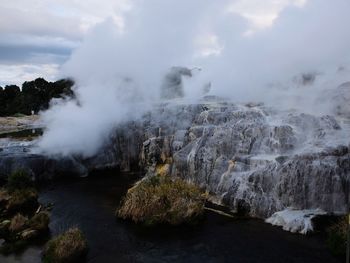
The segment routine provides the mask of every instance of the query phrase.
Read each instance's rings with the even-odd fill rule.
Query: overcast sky
[[[131,10],[140,0],[52,0],[2,0],[0,4],[0,86],[13,83],[19,85],[25,81],[41,76],[49,80],[58,79],[60,67],[70,56],[73,50],[79,46],[93,26],[111,17],[120,31],[127,30],[127,22],[122,15]],[[245,33],[248,36],[258,31],[271,27],[281,11],[291,5],[302,8],[307,0],[237,0],[231,2],[227,7],[227,11],[243,17],[251,25]]]

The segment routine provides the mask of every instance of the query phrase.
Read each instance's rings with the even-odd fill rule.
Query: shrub
[[[25,229],[28,223],[28,218],[20,214],[16,214],[11,220],[10,227],[9,225],[9,230],[14,233],[17,233]]]
[[[7,204],[7,209],[9,213],[20,212],[28,214],[30,214],[34,212],[38,205],[38,200],[37,202],[38,195],[35,189],[25,189],[23,190],[16,190],[13,192],[11,194]]]
[[[49,241],[46,246],[43,253],[43,262],[48,263],[70,263],[77,262],[85,256],[87,252],[87,243],[85,238],[82,232],[77,228],[71,228],[64,233]]]
[[[328,238],[327,242],[329,247],[331,251],[334,255],[341,256],[345,255],[346,251],[347,234],[348,226],[348,222],[347,217],[343,217],[336,223],[331,226],[328,230]]]
[[[8,178],[8,180],[7,189],[11,192],[17,190],[21,190],[31,188],[33,187],[33,182],[31,178],[28,174],[28,173],[23,170],[16,170],[18,171],[14,171]]]
[[[157,175],[155,176],[148,177],[138,182],[135,186],[128,190],[128,192],[122,203],[120,208],[117,212],[117,215],[121,218],[126,219],[130,219],[135,222],[143,222],[147,224],[166,223],[176,225],[183,223],[191,223],[203,213],[206,196],[199,188],[178,178],[173,180],[168,176],[163,176]]]

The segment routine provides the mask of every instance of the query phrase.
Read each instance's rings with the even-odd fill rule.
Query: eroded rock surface
[[[219,202],[237,210],[246,212],[252,216],[267,218],[275,212],[290,207],[297,209],[322,209],[327,212],[343,213],[347,211],[349,200],[350,174],[350,158],[346,125],[342,126],[334,116],[316,116],[294,112],[279,112],[261,105],[236,105],[225,102],[208,100],[196,105],[169,105],[162,107],[149,118],[146,128],[148,139],[143,143],[142,158],[143,164],[150,167],[160,163],[171,163],[171,174],[189,180],[203,187],[218,198]]]

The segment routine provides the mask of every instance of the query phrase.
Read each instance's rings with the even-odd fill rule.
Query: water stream
[[[49,186],[45,186],[40,192],[40,201],[44,203],[53,202],[54,206],[51,216],[50,230],[53,236],[72,226],[79,226],[84,232],[88,240],[89,250],[87,262],[105,263],[114,262],[233,262],[311,262],[340,262],[328,252],[323,235],[303,236],[289,233],[258,220],[238,220],[223,216],[207,211],[204,221],[196,226],[166,227],[144,227],[116,219],[114,215],[117,206],[131,184],[138,178],[137,174],[111,172],[107,174],[100,174],[72,181],[56,182]],[[18,262],[29,263],[40,262],[41,246],[32,246],[21,254],[6,257],[0,256],[0,263],[13,263]]]

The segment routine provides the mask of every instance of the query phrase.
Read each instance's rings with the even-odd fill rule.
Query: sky
[[[121,27],[121,12],[129,7],[126,0],[87,0],[83,1],[73,0],[12,0],[10,1],[0,1],[0,85],[8,84],[12,83],[19,84],[26,80],[30,80],[39,76],[52,80],[57,78],[60,66],[68,59],[75,48],[79,47],[84,37],[93,26],[102,21],[108,17],[112,17]]]
[[[39,77],[43,77],[49,80],[55,80],[61,77],[60,68],[70,57],[73,51],[81,46],[84,39],[94,27],[107,19],[112,20],[120,32],[128,31],[128,22],[125,16],[137,7],[139,1],[127,0],[87,0],[83,1],[77,0],[18,0],[4,1],[0,1],[0,86],[11,84],[21,85],[25,81]],[[248,37],[271,27],[284,9],[290,7],[303,8],[307,0],[235,0],[227,2],[227,12],[241,17],[247,22],[247,30],[241,33]],[[209,35],[197,40],[199,47],[198,54],[206,56],[220,52],[222,48],[215,36]]]

